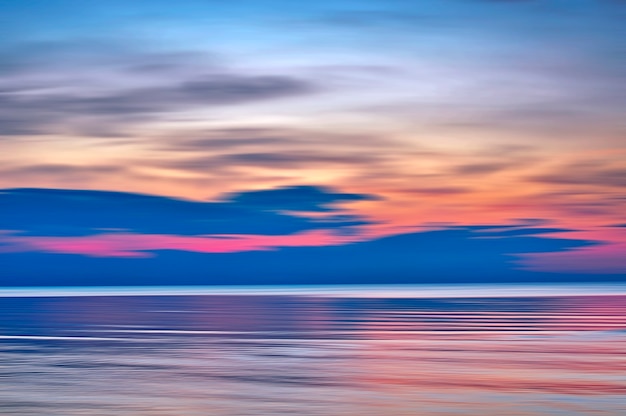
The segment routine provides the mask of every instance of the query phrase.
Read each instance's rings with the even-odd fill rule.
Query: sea
[[[218,287],[22,288],[0,288],[0,415],[52,416],[262,416],[269,415],[328,416],[439,416],[626,415],[626,285],[613,284],[579,285],[547,285]]]

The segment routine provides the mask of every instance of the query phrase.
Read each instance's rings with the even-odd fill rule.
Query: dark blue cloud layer
[[[108,230],[119,230],[142,234],[200,235],[211,234],[247,234],[284,235],[316,229],[337,229],[367,224],[364,219],[337,211],[336,215],[332,215],[336,203],[373,198],[368,195],[337,193],[321,188],[309,186],[297,186],[269,190],[245,192],[229,195],[227,200],[220,202],[200,202],[149,195],[101,191],[45,189],[8,189],[0,191],[0,230],[16,230],[20,235],[39,236],[82,236],[98,234]],[[331,214],[323,218],[307,218],[280,212],[280,211],[325,211]]]
[[[34,252],[1,253],[0,286],[76,285],[261,284],[355,284],[378,283],[452,283],[477,282],[621,280],[624,276],[596,276],[589,274],[542,273],[522,270],[515,262],[515,254],[557,252],[592,245],[591,241],[570,239],[544,238],[544,234],[568,231],[528,223],[515,226],[498,224],[469,227],[451,227],[436,231],[409,233],[337,246],[288,247],[267,251],[206,254],[167,250],[154,251],[151,258],[96,258],[77,255]],[[372,198],[368,195],[341,193],[309,185],[267,190],[260,190],[228,195],[222,202],[195,202],[155,196],[115,192],[38,189],[8,189],[0,192],[0,229],[21,231],[22,235],[57,236],[94,235],[116,229],[145,234],[199,235],[216,233],[284,235],[314,229],[329,229],[344,233],[353,226],[365,224],[363,220],[342,213],[334,204]],[[281,211],[326,211],[326,219],[314,219],[289,214]]]
[[[9,253],[0,255],[3,266],[3,276],[0,280],[2,286],[127,285],[253,285],[276,284],[347,284],[476,283],[587,281],[621,281],[624,276],[612,275],[599,276],[588,274],[546,273],[521,270],[514,262],[516,253],[532,253],[561,251],[592,244],[588,241],[543,238],[536,236],[478,232],[470,227],[406,234],[365,242],[336,246],[283,248],[279,250],[212,254],[203,254],[175,251],[157,251],[154,258],[94,258],[75,255],[35,253]]]
[[[46,134],[56,131],[56,127],[81,117],[100,118],[102,123],[115,125],[135,121],[168,112],[200,107],[238,104],[308,94],[316,90],[313,85],[303,80],[282,76],[261,76],[229,74],[227,75],[214,75],[173,83],[169,80],[170,85],[117,91],[86,96],[67,93],[63,94],[30,94],[30,88],[17,89],[2,92],[0,96],[0,135],[11,136]]]

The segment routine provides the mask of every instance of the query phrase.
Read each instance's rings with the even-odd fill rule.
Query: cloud
[[[4,64],[0,69],[4,76],[0,83],[0,135],[8,136],[65,133],[75,128],[116,131],[115,127],[159,117],[166,113],[198,108],[242,104],[312,94],[321,89],[314,82],[289,75],[241,72],[228,67],[223,61],[207,53],[173,52],[153,52],[113,43],[112,42],[59,42],[27,44],[0,51]]]
[[[44,134],[52,132],[59,124],[70,123],[83,117],[107,117],[111,122],[128,121],[145,118],[155,114],[197,107],[239,104],[306,94],[315,91],[313,85],[305,81],[285,76],[212,75],[206,77],[184,81],[167,86],[140,88],[104,93],[60,93],[27,94],[23,92],[4,93],[0,98],[0,134],[11,135]]]
[[[602,274],[626,274],[626,258],[623,253],[626,253],[626,243],[604,244],[561,252],[549,253],[537,253],[533,255],[523,255],[519,263],[529,270],[550,271],[557,273],[587,274],[591,273]]]
[[[139,44],[136,39],[120,40],[77,37],[60,40],[36,41],[13,41],[6,45],[0,45],[0,73],[14,80],[23,80],[27,74],[33,82],[43,82],[41,75],[45,74],[54,76],[54,80],[59,82],[66,81],[68,76],[79,75],[74,81],[84,81],[83,75],[91,77],[99,75],[112,76],[140,76],[150,79],[161,79],[165,76],[179,78],[199,73],[228,71],[224,64],[224,59],[206,51],[174,50],[164,50],[160,47],[152,48],[146,44]]]
[[[602,163],[593,161],[580,162],[564,166],[551,172],[532,176],[529,179],[534,182],[544,183],[554,185],[589,186],[596,186],[621,188],[626,187],[626,167],[622,163],[616,162],[611,165],[611,161],[608,160]]]
[[[459,227],[426,232],[409,233],[360,242],[346,241],[340,244],[329,240],[322,234],[306,233],[287,238],[277,236],[277,242],[268,237],[259,245],[245,235],[224,241],[223,249],[218,250],[220,242],[213,239],[186,238],[155,236],[155,241],[142,236],[123,239],[116,246],[114,237],[99,236],[94,239],[77,239],[73,237],[62,245],[59,241],[39,238],[32,240],[29,251],[2,254],[5,274],[2,281],[4,285],[129,285],[153,284],[335,284],[444,283],[538,281],[587,281],[596,278],[589,266],[587,274],[547,273],[519,269],[515,263],[518,254],[558,252],[593,245],[590,241],[570,239],[542,238],[541,234],[549,230],[528,230],[527,234],[499,232],[496,225],[488,225],[497,230],[490,233],[484,230]],[[137,257],[137,249],[148,249],[155,257]],[[115,257],[93,257],[93,248],[98,252],[98,248]],[[229,252],[231,247],[247,250]],[[160,244],[164,249],[155,249]],[[20,243],[28,244],[26,239]]]
[[[157,196],[117,192],[49,189],[8,189],[0,191],[0,230],[16,230],[19,235],[40,236],[87,236],[115,230],[122,232],[142,234],[196,235],[229,234],[285,235],[320,229],[336,230],[368,224],[362,218],[345,214],[336,204],[370,198],[366,195],[337,193],[330,190],[308,186],[246,192],[226,196],[226,200],[218,202],[198,202]],[[326,211],[329,215],[323,218],[311,218],[279,212],[279,211]]]
[[[228,235],[194,236],[164,235],[155,234],[107,233],[85,236],[65,236],[59,237],[43,236],[15,236],[8,234],[0,238],[0,252],[14,252],[33,251],[62,254],[76,254],[95,257],[152,257],[151,252],[162,250],[176,250],[199,253],[227,253],[247,251],[271,250],[283,247],[297,246],[301,247],[340,244],[350,240],[348,236],[340,236],[324,230],[318,230],[286,235]]]
[[[19,178],[35,176],[73,176],[78,175],[82,176],[89,175],[106,175],[125,172],[127,168],[112,165],[88,166],[61,164],[37,164],[31,165],[12,167],[8,167],[0,170],[0,174],[5,178],[12,177],[17,177]]]
[[[469,193],[473,191],[473,189],[465,187],[449,186],[442,186],[440,187],[422,187],[398,189],[394,189],[394,192],[398,192],[406,194],[413,194],[431,196],[440,196],[457,195],[462,194]]]
[[[511,168],[514,163],[500,162],[494,162],[492,163],[478,163],[456,166],[453,170],[455,174],[464,175],[481,175],[493,173]]]
[[[245,147],[259,147],[263,148],[285,146],[292,146],[294,139],[287,137],[275,137],[261,133],[256,138],[253,130],[248,137],[242,137],[232,136],[226,133],[221,136],[213,137],[205,137],[186,139],[180,139],[179,137],[169,138],[161,150],[176,151],[192,151],[196,152],[211,151],[222,151]]]
[[[316,151],[304,152],[287,151],[274,153],[267,152],[249,153],[240,153],[192,158],[170,162],[164,162],[162,166],[178,169],[203,172],[215,169],[239,167],[258,167],[282,169],[301,168],[309,166],[350,165],[358,165],[377,162],[381,159],[381,155],[359,154],[346,154],[328,153]]]
[[[252,128],[224,128],[184,131],[158,136],[146,143],[148,147],[160,152],[164,157],[160,160],[152,160],[152,165],[160,168],[182,170],[197,172],[210,172],[241,167],[253,167],[283,169],[289,169],[313,167],[339,167],[367,166],[370,170],[376,167],[392,163],[401,156],[400,151],[411,147],[405,143],[400,143],[384,135],[376,136],[372,135],[344,134],[278,127],[272,128]]]
[[[155,150],[174,151],[191,151],[195,153],[208,152],[212,154],[217,151],[234,153],[237,148],[256,148],[278,150],[304,149],[308,152],[312,149],[332,147],[354,153],[356,148],[363,150],[392,150],[405,149],[407,144],[384,135],[338,133],[325,130],[314,130],[302,128],[279,126],[265,127],[240,127],[193,129],[175,131],[164,135],[154,137],[151,141],[154,145]]]
[[[449,225],[423,231],[384,236],[367,233],[367,226],[375,224],[342,210],[342,204],[374,199],[372,195],[339,192],[326,188],[304,185],[272,189],[246,191],[225,195],[218,201],[204,202],[118,192],[45,189],[7,189],[0,191],[0,233],[0,254],[6,273],[1,284],[37,284],[216,284],[381,283],[425,283],[586,280],[598,273],[613,273],[615,252],[602,249],[587,250],[585,273],[559,273],[566,251],[597,246],[600,239],[571,237],[571,229],[542,227],[541,221],[529,220],[512,224],[490,224],[470,227]],[[599,253],[602,264],[594,264],[594,253]],[[181,264],[185,265],[184,277],[179,273]],[[555,253],[537,257],[532,253]]]
[[[344,193],[336,193],[330,190],[321,187],[307,186],[293,186],[268,190],[250,191],[231,195],[226,197],[226,201],[239,205],[254,207],[265,210],[310,211],[332,211],[336,204],[347,202],[379,199],[371,195]]]

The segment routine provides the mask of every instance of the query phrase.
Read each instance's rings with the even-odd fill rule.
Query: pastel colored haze
[[[625,2],[614,0],[345,0],[306,2],[279,0],[152,0],[89,2],[78,0],[0,1],[3,20],[0,39],[0,266],[0,286],[170,284],[422,283],[538,281],[617,281],[626,277],[626,124]]]

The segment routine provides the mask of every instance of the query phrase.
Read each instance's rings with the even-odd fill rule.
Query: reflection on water
[[[626,296],[584,296],[505,298],[448,298],[433,299],[302,296],[253,296],[215,295],[211,296],[181,296],[0,298],[0,413],[10,415],[167,415],[177,416],[198,415],[351,415],[626,415]]]

